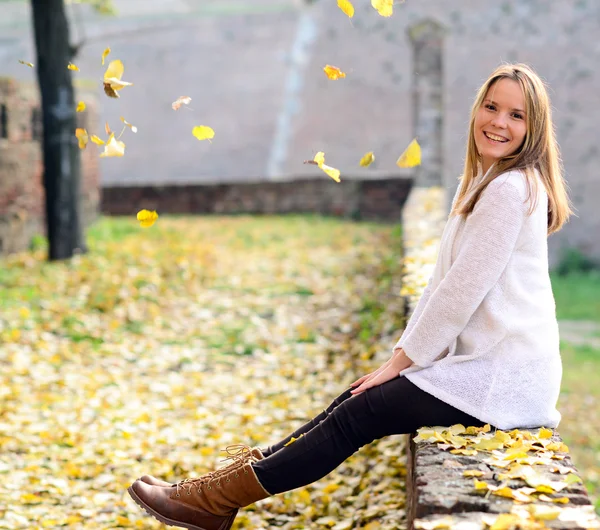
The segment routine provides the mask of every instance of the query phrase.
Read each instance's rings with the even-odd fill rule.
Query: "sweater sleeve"
[[[431,295],[433,276],[431,276],[428,280],[427,284],[423,291],[411,316],[401,337],[394,347],[393,350],[394,352],[402,347],[405,339],[408,337],[426,305]],[[453,197],[451,208],[453,208],[456,202],[461,186],[460,182]],[[435,263],[437,267],[439,264]],[[439,258],[439,252],[438,254],[438,260]]]
[[[455,261],[428,300],[420,316],[402,346],[408,357],[417,365],[423,367],[430,366],[440,353],[456,339],[486,295],[498,281],[510,259],[525,219],[526,207],[518,189],[504,178],[497,177],[487,187],[480,197],[474,209],[466,220],[459,252]]]

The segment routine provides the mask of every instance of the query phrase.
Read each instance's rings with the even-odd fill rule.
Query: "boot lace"
[[[216,486],[220,486],[220,482],[224,475],[228,475],[234,468],[241,467],[248,462],[259,461],[252,453],[252,447],[244,444],[233,444],[226,447],[227,457],[220,461],[234,460],[231,463],[217,470],[209,472],[201,477],[184,479],[173,486],[177,488],[176,497],[180,497],[180,488],[186,491],[187,495],[191,495],[191,489],[195,486],[200,494],[202,485],[206,485],[208,490],[212,489],[211,482],[217,479]],[[230,482],[229,476],[225,476],[225,482]],[[235,468],[235,478],[240,476]],[[248,470],[244,468],[244,473],[247,474]]]

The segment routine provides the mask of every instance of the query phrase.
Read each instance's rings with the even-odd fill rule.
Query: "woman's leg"
[[[322,421],[341,403],[352,396],[351,392],[352,388],[349,388],[334,399],[332,403],[318,415],[303,425],[291,434],[275,444],[271,445],[266,449],[261,449],[261,451],[265,457],[270,456],[284,447],[293,437],[297,439],[303,434],[305,434]]]
[[[287,447],[283,447],[264,459],[252,464],[261,485],[273,495],[309,484],[327,475],[361,447],[377,439],[394,434],[410,433],[423,426],[448,426],[458,423],[471,426],[484,426],[483,422],[451,406],[418,388],[405,377],[399,376],[387,382],[345,399],[335,407],[311,429]]]

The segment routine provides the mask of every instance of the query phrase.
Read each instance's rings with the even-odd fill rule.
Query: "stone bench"
[[[429,530],[441,529],[472,530],[487,529],[496,530],[549,528],[562,530],[600,528],[600,519],[596,516],[586,490],[563,442],[557,432],[547,429],[522,429],[510,431],[491,431],[469,434],[460,426],[421,429],[407,437],[407,528]]]

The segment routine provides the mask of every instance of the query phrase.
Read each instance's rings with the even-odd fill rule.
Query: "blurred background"
[[[600,28],[600,4],[583,0],[549,2],[536,0],[468,1],[452,4],[442,0],[398,3],[391,18],[380,17],[367,1],[357,2],[354,19],[347,18],[332,0],[306,2],[299,0],[114,0],[114,13],[102,14],[91,5],[72,3],[66,6],[72,42],[80,45],[74,61],[81,70],[72,74],[81,99],[88,103],[87,121],[90,134],[100,134],[106,121],[120,131],[120,115],[139,128],[137,135],[125,133],[126,156],[119,160],[88,155],[83,164],[102,187],[285,180],[312,173],[303,163],[318,151],[326,152],[326,162],[357,178],[395,177],[413,178],[395,167],[397,157],[414,136],[414,91],[423,72],[414,60],[414,46],[408,35],[426,21],[439,25],[440,68],[439,105],[437,123],[441,142],[437,160],[424,144],[423,165],[431,167],[452,198],[462,168],[469,111],[477,88],[500,62],[524,61],[534,67],[549,85],[557,132],[576,215],[561,232],[549,238],[551,268],[556,267],[564,250],[573,248],[589,259],[600,261],[600,180],[596,174],[600,158],[596,130],[600,115],[600,44],[596,41]],[[25,83],[35,82],[35,70],[18,63],[18,59],[34,62],[30,2],[1,0],[0,5],[0,75]],[[109,99],[103,93],[101,55],[106,46],[112,49],[107,62],[119,58],[125,65],[124,80],[135,83],[120,92],[121,99]],[[217,135],[213,142],[197,142],[191,135],[193,125],[210,125]],[[333,64],[348,74],[346,78],[332,83],[322,72],[324,64]],[[377,159],[370,168],[358,168],[358,160],[366,151],[374,151]],[[181,95],[193,97],[190,105],[174,113],[171,103]],[[10,102],[5,113],[18,113],[26,91],[22,89],[19,103]],[[0,178],[5,182],[10,169],[0,165]],[[0,91],[0,102],[10,99]]]

